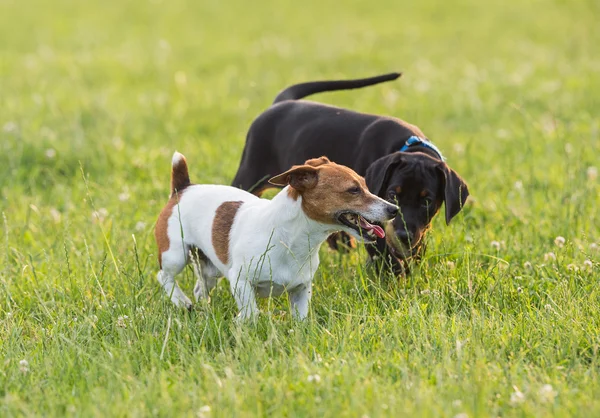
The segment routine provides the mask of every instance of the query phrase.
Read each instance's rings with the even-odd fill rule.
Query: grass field
[[[600,76],[599,2],[593,0],[400,2],[329,1],[276,2],[152,0],[148,1],[0,0],[0,178],[2,225],[0,260],[0,416],[308,416],[331,417],[423,416],[474,417],[497,416],[600,416],[600,220],[597,209],[600,204]],[[439,216],[430,235],[427,257],[411,278],[399,281],[381,281],[364,270],[364,248],[345,256],[323,249],[309,319],[302,323],[291,321],[286,298],[264,301],[259,322],[239,327],[232,322],[236,307],[224,281],[214,291],[211,304],[190,314],[175,309],[157,284],[153,224],[168,195],[170,158],[175,149],[187,155],[193,182],[229,184],[236,170],[248,126],[284,86],[300,81],[373,75],[398,70],[405,72],[399,81],[362,90],[315,96],[316,100],[370,112],[395,115],[418,125],[445,153],[451,166],[468,181],[473,199],[448,228]],[[190,296],[194,281],[190,270],[179,281]]]

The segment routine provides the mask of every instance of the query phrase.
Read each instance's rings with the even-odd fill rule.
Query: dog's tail
[[[291,86],[285,89],[278,94],[273,103],[274,104],[287,100],[297,100],[316,93],[331,91],[355,89],[395,80],[403,74],[397,72],[386,74],[368,78],[349,80],[342,80],[320,81],[302,83]]]
[[[191,184],[189,177],[187,163],[185,158],[180,152],[174,152],[172,159],[171,186],[171,196],[181,192],[182,191]]]

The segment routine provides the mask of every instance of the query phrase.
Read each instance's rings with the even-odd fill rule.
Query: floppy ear
[[[467,185],[459,175],[454,170],[450,169],[446,163],[441,163],[438,167],[443,176],[444,189],[445,211],[446,223],[449,224],[452,219],[458,214],[464,205],[469,194]]]
[[[369,190],[373,193],[381,197],[385,187],[390,174],[393,168],[397,167],[401,162],[403,155],[397,152],[381,158],[372,163],[368,168],[365,175],[365,181]]]
[[[310,165],[303,165],[299,166],[294,166],[289,170],[281,174],[270,179],[268,182],[276,186],[284,187],[288,185],[301,192],[308,189],[315,187],[318,181],[318,170]]]

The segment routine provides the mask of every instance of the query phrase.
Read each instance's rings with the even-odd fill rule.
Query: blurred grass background
[[[598,247],[600,239],[598,168],[600,91],[597,18],[600,2],[540,1],[360,2],[307,1],[300,3],[190,1],[0,1],[0,184],[3,231],[0,277],[0,415],[233,416],[269,415],[286,416],[459,416],[593,415],[598,412]],[[406,281],[382,283],[363,268],[364,250],[345,256],[322,249],[322,267],[316,277],[311,319],[300,325],[289,320],[285,298],[263,303],[265,313],[257,325],[239,329],[230,323],[236,309],[225,285],[215,290],[212,305],[190,315],[174,310],[154,279],[157,266],[151,228],[168,194],[170,157],[176,148],[187,156],[194,182],[228,184],[236,171],[249,124],[286,85],[308,80],[363,77],[397,70],[405,72],[399,81],[357,91],[317,95],[313,99],[362,111],[398,116],[421,127],[469,184],[473,200],[448,228],[437,218],[424,266]],[[179,281],[189,291],[193,283],[190,273]],[[564,247],[553,243],[557,235],[567,238]]]

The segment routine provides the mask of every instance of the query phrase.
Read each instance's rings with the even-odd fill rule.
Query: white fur
[[[178,165],[180,161],[184,160],[185,157],[180,153],[179,152],[175,152],[173,155],[172,160],[172,165],[174,166]]]
[[[340,230],[355,232],[351,229],[338,225],[323,224],[310,219],[301,208],[302,196],[295,200],[289,197],[287,186],[271,200],[261,199],[247,192],[233,187],[212,185],[194,185],[188,187],[180,196],[180,202],[174,206],[168,222],[167,232],[170,244],[169,249],[162,253],[162,269],[158,274],[158,280],[174,303],[180,306],[191,307],[191,302],[173,279],[188,264],[190,248],[197,247],[210,261],[191,260],[198,280],[194,290],[195,299],[206,299],[215,282],[215,277],[224,276],[228,279],[242,319],[254,316],[258,311],[255,299],[255,293],[262,297],[277,296],[288,291],[293,314],[298,318],[307,317],[312,288],[312,280],[319,264],[318,249],[329,234]],[[230,230],[228,262],[224,265],[216,254],[212,241],[212,232],[216,209],[226,201],[242,201]],[[384,209],[390,204],[382,200],[381,208],[368,208],[365,214],[374,220],[385,218]]]

